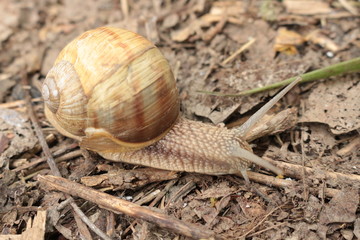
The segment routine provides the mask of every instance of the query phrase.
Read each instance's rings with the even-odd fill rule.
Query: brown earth
[[[217,238],[228,239],[360,239],[359,191],[360,187],[360,104],[359,97],[360,87],[359,72],[296,86],[271,112],[275,113],[291,106],[295,107],[298,121],[293,128],[277,134],[263,137],[254,141],[254,152],[265,159],[278,161],[281,167],[286,168],[289,176],[276,187],[253,179],[252,185],[261,195],[249,189],[242,178],[237,176],[213,176],[189,173],[172,173],[109,162],[96,155],[79,150],[75,141],[62,136],[46,121],[40,96],[40,86],[60,50],[72,39],[88,29],[109,25],[128,29],[145,36],[159,47],[172,66],[180,93],[182,114],[188,118],[215,124],[238,125],[274,95],[278,90],[240,97],[227,97],[201,93],[201,91],[235,94],[241,91],[263,86],[306,72],[360,56],[360,6],[357,0],[283,0],[205,1],[186,0],[175,1],[155,0],[121,1],[107,0],[90,1],[72,0],[39,0],[27,1],[1,0],[0,5],[0,154],[0,239],[6,239],[7,234],[20,234],[30,227],[30,220],[42,210],[47,210],[48,219],[36,220],[46,225],[37,234],[46,232],[45,239],[80,239],[80,233],[86,239],[101,239],[98,235],[88,230],[69,205],[59,206],[65,199],[64,195],[39,184],[37,176],[51,174],[46,163],[33,163],[44,156],[25,107],[22,79],[28,78],[31,88],[30,93],[34,101],[33,108],[53,154],[59,160],[58,167],[62,176],[87,186],[166,214],[189,223],[199,224],[214,232]],[[97,227],[115,239],[187,239],[182,236],[151,223],[105,209],[91,201],[75,197],[75,202]],[[254,167],[252,171],[272,176],[270,172]],[[233,58],[228,58],[247,43],[247,47]]]

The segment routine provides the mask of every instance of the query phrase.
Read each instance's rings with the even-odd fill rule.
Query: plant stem
[[[301,79],[300,83],[308,82],[339,75],[341,74],[360,71],[360,57],[348,61],[342,62],[320,69],[316,70],[300,75]],[[290,83],[295,80],[299,76],[295,76],[285,80],[275,83],[262,87],[246,90],[236,94],[228,94],[217,92],[198,91],[198,92],[207,94],[212,95],[219,96],[234,97],[248,95],[257,93],[274,89],[282,87]]]

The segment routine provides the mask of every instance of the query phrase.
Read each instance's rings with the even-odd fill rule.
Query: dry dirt
[[[244,180],[237,176],[212,176],[189,173],[161,174],[146,168],[147,175],[132,171],[141,167],[107,161],[96,155],[85,153],[87,161],[73,140],[63,137],[49,124],[44,115],[39,88],[60,50],[72,39],[86,30],[106,25],[126,28],[145,36],[159,47],[172,66],[180,93],[182,114],[188,118],[215,124],[237,125],[272,97],[278,90],[240,97],[228,97],[205,94],[198,91],[216,92],[231,94],[276,82],[306,72],[360,56],[360,2],[353,0],[246,0],[242,1],[170,0],[137,1],[115,0],[84,1],[78,0],[35,0],[29,1],[1,0],[0,5],[0,200],[0,240],[7,234],[22,234],[38,211],[48,209],[48,219],[44,219],[46,239],[80,239],[86,232],[69,205],[57,208],[65,198],[63,194],[40,185],[37,176],[51,174],[45,163],[31,164],[44,156],[25,107],[21,81],[26,75],[30,82],[34,110],[53,154],[62,160],[57,164],[63,177],[167,214],[189,223],[200,224],[214,232],[219,239],[360,239],[360,211],[359,204],[360,174],[360,103],[359,99],[360,85],[359,72],[296,86],[271,112],[278,112],[290,106],[295,107],[298,120],[294,127],[281,133],[260,138],[253,142],[254,152],[266,159],[292,164],[289,168],[295,174],[283,181],[291,181],[292,185],[277,187],[252,181],[252,186],[261,192],[262,197],[244,185]],[[187,239],[157,225],[106,210],[91,202],[75,197],[76,203],[96,225],[114,239]],[[232,59],[227,59],[241,47],[255,39],[254,43]],[[99,239],[98,235],[90,231],[85,239]],[[130,176],[111,177],[126,170],[130,171]],[[255,167],[251,170],[273,176],[270,172]]]

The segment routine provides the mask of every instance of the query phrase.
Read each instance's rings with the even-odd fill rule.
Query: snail
[[[270,108],[299,81],[292,82],[252,116],[248,121],[238,128],[233,129],[190,120],[180,116],[179,98],[175,80],[168,62],[156,46],[140,35],[127,30],[110,27],[101,27],[83,33],[67,45],[60,53],[42,85],[42,94],[45,103],[44,112],[49,121],[61,134],[80,141],[80,147],[96,152],[106,159],[157,168],[176,171],[194,172],[213,175],[234,174],[241,175],[248,183],[247,169],[252,162],[266,168],[281,176],[282,170],[252,153],[252,149],[243,137]]]

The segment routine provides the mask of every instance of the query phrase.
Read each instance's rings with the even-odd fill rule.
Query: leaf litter
[[[181,99],[181,110],[186,117],[216,124],[229,124],[246,118],[278,91],[274,91],[243,97],[222,97],[199,94],[198,90],[233,93],[269,84],[301,73],[360,56],[360,20],[357,15],[359,8],[354,1],[313,0],[259,1],[136,1],[64,1],[40,0],[19,2],[8,0],[0,2],[0,16],[5,16],[0,23],[0,89],[0,128],[1,234],[20,234],[25,230],[31,229],[29,223],[43,214],[38,208],[47,209],[51,221],[41,220],[47,227],[37,233],[40,240],[46,230],[48,240],[55,237],[78,238],[81,228],[68,207],[58,205],[65,199],[63,194],[40,188],[35,173],[48,174],[46,167],[39,170],[13,172],[18,164],[27,164],[43,156],[41,152],[33,151],[37,141],[27,117],[23,117],[24,107],[22,103],[10,108],[9,104],[21,99],[19,77],[25,69],[31,78],[33,98],[40,97],[37,83],[43,80],[60,50],[72,39],[85,30],[108,24],[136,31],[157,43],[175,71]],[[300,120],[293,129],[256,140],[254,151],[261,156],[314,168],[316,173],[298,180],[290,179],[296,184],[291,187],[282,188],[252,183],[266,198],[259,197],[246,188],[242,179],[235,176],[207,176],[183,172],[174,183],[171,175],[154,183],[144,176],[130,173],[134,166],[118,163],[110,163],[95,156],[96,167],[86,168],[88,159],[77,157],[58,163],[62,176],[80,179],[84,174],[97,180],[116,169],[129,172],[126,188],[118,186],[110,181],[100,186],[109,193],[128,200],[140,200],[154,192],[162,192],[158,199],[143,201],[143,205],[148,205],[184,221],[204,225],[224,239],[239,239],[246,236],[250,239],[360,239],[359,182],[346,182],[324,177],[326,170],[360,176],[360,147],[359,140],[360,103],[357,94],[360,90],[358,72],[298,87],[279,103],[272,112],[285,108],[290,103],[298,107]],[[119,215],[81,199],[76,199],[93,222],[114,238],[133,239],[175,239],[176,234],[125,215]],[[55,133],[44,117],[41,104],[36,104],[36,112],[45,133]],[[250,40],[254,38],[256,42],[223,66],[222,62]],[[57,141],[50,146],[55,150],[66,146],[64,137],[57,133]],[[331,188],[337,190],[333,197],[326,196],[325,190]],[[139,179],[141,184],[136,183],[133,179]],[[87,168],[79,174],[75,172]]]

